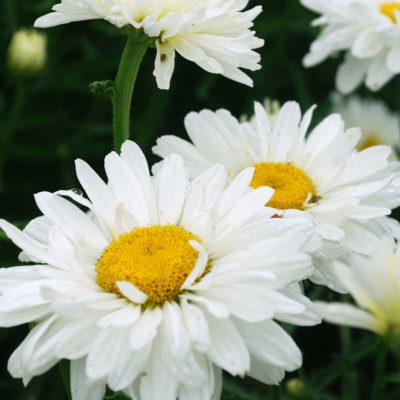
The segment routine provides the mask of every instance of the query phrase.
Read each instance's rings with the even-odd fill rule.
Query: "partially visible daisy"
[[[185,58],[195,63],[208,72],[221,74],[230,79],[252,86],[252,81],[240,68],[254,71],[260,69],[260,55],[252,50],[262,46],[264,41],[255,37],[255,32],[251,30],[255,18],[262,10],[260,5],[247,11],[243,11],[249,1],[235,0],[108,0],[62,0],[52,8],[54,12],[41,17],[35,22],[35,26],[44,28],[76,21],[95,19],[104,19],[118,27],[131,26],[138,30],[143,30],[146,35],[153,39],[157,49],[154,74],[160,89],[168,89],[174,68],[176,52]]]
[[[312,44],[309,52],[304,59],[304,65],[310,67],[320,63],[329,57],[343,51],[346,58],[339,68],[336,78],[337,89],[343,93],[349,93],[356,89],[364,80],[369,89],[375,91],[379,89],[400,72],[400,1],[374,0],[300,0],[305,7],[321,15],[312,24],[321,29],[320,35]]]
[[[323,240],[323,249],[314,252],[314,261],[317,267],[313,279],[319,283],[325,283],[338,290],[340,283],[334,279],[331,269],[332,258],[344,256],[355,248],[359,249],[360,239],[365,237],[367,232],[374,232],[379,218],[390,214],[400,201],[399,164],[388,161],[392,149],[386,146],[375,146],[359,152],[355,150],[362,134],[358,128],[346,129],[340,116],[336,114],[329,115],[307,135],[314,107],[307,111],[303,118],[298,103],[288,102],[282,106],[277,117],[272,121],[262,105],[255,104],[255,123],[239,123],[226,109],[213,112],[208,110],[189,114],[185,120],[186,129],[193,144],[174,136],[165,136],[160,138],[153,150],[158,156],[165,157],[173,153],[182,154],[193,178],[218,161],[228,169],[229,177],[233,179],[249,166],[256,169],[251,183],[252,187],[270,186],[276,190],[267,205],[276,208],[278,215],[285,215],[285,211],[295,209],[305,211],[314,221],[316,234]]]
[[[337,275],[354,299],[357,305],[341,303],[334,303],[316,302],[319,311],[325,320],[337,324],[370,330],[380,335],[387,336],[400,336],[400,247],[389,237],[384,237],[374,249],[371,257],[353,256],[348,266],[337,262],[335,266]]]
[[[397,151],[399,147],[400,139],[400,119],[398,114],[389,110],[385,103],[379,100],[367,99],[362,99],[356,96],[351,97],[346,99],[340,96],[333,96],[334,111],[340,114],[345,122],[346,126],[361,127],[362,136],[357,149],[362,150],[369,147],[379,145],[386,145],[392,147],[393,151],[392,156],[397,159]]]
[[[29,223],[23,232],[2,219],[0,225],[12,241],[23,250],[20,259],[36,264],[0,270],[0,326],[7,327],[35,321],[35,326],[10,358],[8,368],[13,377],[22,378],[26,385],[33,376],[42,374],[62,359],[71,360],[71,386],[73,400],[102,400],[107,384],[113,391],[124,391],[131,399],[166,400],[220,399],[222,369],[235,376],[250,375],[268,384],[278,384],[286,370],[292,371],[301,365],[301,354],[291,337],[272,319],[309,326],[320,321],[310,302],[302,293],[298,282],[311,274],[311,261],[302,249],[312,233],[312,224],[296,212],[288,219],[273,218],[275,210],[264,207],[274,193],[270,188],[249,189],[254,169],[245,169],[226,186],[227,174],[221,165],[214,165],[190,183],[182,158],[176,155],[167,158],[158,173],[152,179],[144,155],[133,142],[125,142],[120,156],[113,152],[105,158],[107,184],[84,162],[78,159],[76,166],[78,177],[90,200],[69,191],[37,193],[36,202],[43,215]]]

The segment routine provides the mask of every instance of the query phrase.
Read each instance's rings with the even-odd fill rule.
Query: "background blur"
[[[91,93],[88,86],[93,80],[114,79],[125,40],[112,25],[102,21],[93,21],[66,25],[45,30],[48,40],[48,62],[44,71],[28,83],[19,115],[12,122],[13,137],[6,155],[4,167],[4,184],[0,192],[0,217],[22,226],[39,213],[34,203],[33,193],[53,190],[79,188],[74,172],[74,159],[81,158],[89,162],[99,173],[103,173],[103,158],[112,148],[111,105],[108,99]],[[295,0],[268,0],[263,6],[265,11],[256,21],[257,36],[265,39],[266,43],[261,52],[263,69],[252,74],[254,89],[205,72],[194,64],[178,57],[170,91],[158,91],[153,75],[154,49],[147,54],[139,76],[133,101],[133,137],[149,157],[149,162],[156,161],[150,150],[158,136],[165,134],[184,136],[183,119],[188,112],[205,108],[227,108],[235,115],[250,114],[255,100],[262,101],[265,96],[282,101],[298,100],[304,110],[315,103],[319,104],[316,120],[326,115],[330,108],[329,98],[334,86],[334,77],[339,60],[332,60],[307,71],[300,63],[316,33],[309,25],[313,16]],[[287,390],[284,382],[281,389],[267,388],[251,380],[226,379],[223,398],[227,400],[290,399],[298,398],[324,400],[335,399],[368,399],[374,367],[374,354],[378,339],[370,333],[346,330],[324,324],[314,328],[299,328],[292,332],[304,355],[304,368],[287,378],[300,377],[307,388],[296,395]],[[55,0],[0,0],[0,136],[6,124],[13,106],[18,79],[6,67],[6,53],[13,32],[22,27],[31,27],[35,19],[49,11]],[[0,330],[0,400],[66,399],[61,376],[57,368],[42,377],[35,378],[25,390],[19,380],[13,380],[6,371],[8,358],[13,350],[26,334],[28,327]],[[400,399],[400,370],[394,360],[390,360],[385,399]],[[400,110],[400,78],[395,78],[378,94],[391,108]],[[0,267],[17,265],[17,249],[0,234]],[[334,296],[314,291],[311,296]],[[370,95],[362,89],[360,94]]]

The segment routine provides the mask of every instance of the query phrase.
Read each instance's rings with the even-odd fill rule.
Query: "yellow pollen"
[[[268,162],[255,164],[255,170],[253,178],[250,185],[254,188],[262,186],[268,186],[275,189],[275,193],[267,204],[268,206],[279,209],[298,209],[303,210],[306,202],[309,199],[312,203],[318,200],[314,184],[307,174],[300,169],[288,163],[281,163]]]
[[[364,140],[361,141],[357,147],[357,150],[360,151],[364,150],[371,147],[379,145],[381,145],[384,143],[375,135],[368,135],[370,136],[366,136]]]
[[[396,22],[396,18],[395,11],[399,10],[400,12],[400,2],[388,2],[380,5],[380,12],[388,17],[394,22]]]
[[[107,292],[121,294],[116,284],[119,281],[129,281],[148,296],[145,307],[153,307],[176,299],[184,282],[195,266],[198,256],[198,251],[193,248],[189,242],[191,239],[202,243],[198,237],[181,227],[170,225],[162,226],[157,225],[153,226],[137,228],[118,237],[106,248],[96,265],[97,277],[98,284]]]

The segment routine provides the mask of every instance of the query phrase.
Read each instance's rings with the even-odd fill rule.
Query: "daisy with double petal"
[[[300,0],[304,6],[320,15],[312,24],[321,29],[319,36],[311,45],[310,51],[304,59],[304,66],[310,67],[320,63],[329,57],[339,52],[345,52],[345,60],[339,67],[336,77],[336,84],[339,91],[343,93],[349,93],[353,91],[364,81],[369,89],[375,91],[379,89],[400,72],[400,1],[374,0]]]
[[[249,375],[269,384],[276,384],[283,378],[285,370],[297,369],[301,363],[301,353],[291,338],[273,319],[303,325],[316,324],[319,320],[297,282],[308,276],[311,270],[310,257],[301,250],[313,231],[310,221],[295,213],[288,219],[271,218],[276,211],[264,206],[273,195],[273,190],[265,187],[249,188],[254,169],[245,169],[227,185],[227,173],[222,165],[212,166],[190,183],[182,158],[176,155],[168,156],[156,175],[151,177],[143,154],[133,142],[125,142],[120,156],[113,152],[104,159],[108,182],[104,182],[85,162],[78,160],[76,164],[78,178],[90,201],[71,191],[36,194],[36,202],[43,215],[29,223],[23,232],[2,219],[0,226],[12,241],[23,250],[19,259],[36,264],[0,270],[0,325],[4,327],[34,322],[35,326],[10,358],[8,366],[10,373],[28,383],[31,378],[47,371],[61,359],[71,360],[71,385],[73,400],[102,399],[107,385],[114,391],[123,391],[132,399],[153,400],[171,400],[218,399],[221,391],[221,370],[240,376]]]
[[[381,231],[397,230],[396,222],[385,218],[400,202],[399,164],[388,160],[392,150],[386,146],[376,146],[360,151],[355,150],[362,134],[358,128],[345,129],[342,118],[334,113],[320,123],[308,134],[314,106],[302,117],[299,105],[292,101],[282,106],[278,114],[271,119],[261,104],[255,104],[255,120],[251,123],[241,123],[225,110],[214,112],[207,110],[189,114],[185,120],[185,127],[193,144],[174,136],[161,137],[154,148],[154,153],[164,158],[173,152],[182,155],[192,176],[197,176],[216,162],[220,162],[227,168],[229,177],[233,179],[249,166],[256,169],[250,184],[254,188],[268,186],[276,190],[267,205],[276,209],[277,215],[285,216],[288,210],[302,210],[314,221],[316,238],[322,239],[322,248],[309,249],[313,252],[316,270],[312,278],[317,283],[329,284],[335,290],[345,290],[333,274],[331,262],[334,257],[343,257],[351,251],[370,253],[370,247],[365,245],[366,241],[376,240]]]
[[[61,2],[53,7],[53,12],[41,17],[35,22],[35,26],[43,28],[81,20],[103,19],[119,27],[129,26],[144,32],[149,38],[153,39],[157,49],[154,73],[159,88],[168,90],[173,72],[176,52],[185,58],[195,63],[208,72],[220,74],[230,79],[252,86],[252,80],[239,69],[259,70],[260,55],[253,50],[263,45],[263,40],[255,37],[255,32],[251,30],[255,18],[261,11],[260,5],[243,12],[249,1],[237,0],[115,0],[61,0]]]

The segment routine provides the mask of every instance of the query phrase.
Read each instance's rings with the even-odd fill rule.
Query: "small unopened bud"
[[[47,40],[45,34],[33,29],[20,29],[14,33],[8,49],[8,65],[12,71],[19,74],[31,76],[40,73],[44,67],[46,62],[46,48]]]
[[[300,399],[304,399],[308,398],[308,392],[303,382],[303,381],[298,378],[290,378],[286,383],[286,387],[287,393],[296,398]]]

